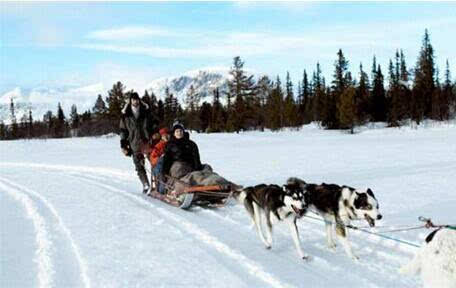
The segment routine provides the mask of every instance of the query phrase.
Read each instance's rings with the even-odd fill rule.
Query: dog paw
[[[301,257],[303,258],[302,259],[307,262],[312,260],[312,259],[310,255],[305,255]]]
[[[355,255],[351,255],[351,257],[354,261],[358,261],[361,259],[359,257]]]
[[[264,247],[268,250],[270,250],[272,246],[268,245],[267,245]]]

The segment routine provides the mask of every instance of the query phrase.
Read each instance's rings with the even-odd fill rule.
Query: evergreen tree
[[[158,118],[158,103],[156,95],[152,92],[150,96],[150,111],[153,116]]]
[[[70,120],[71,122],[71,129],[77,129],[79,128],[79,124],[80,120],[79,119],[79,115],[77,111],[77,107],[74,103],[71,108]],[[100,98],[101,100],[101,97]]]
[[[414,84],[413,88],[414,120],[418,123],[425,117],[430,117],[432,97],[435,87],[435,75],[434,52],[432,45],[431,45],[428,31],[426,28],[422,44],[421,50],[419,54],[415,70]]]
[[[445,75],[445,79],[443,85],[443,92],[442,90],[443,98],[446,102],[447,100],[448,106],[447,110],[448,112],[448,118],[452,115],[450,114],[455,112],[456,99],[453,89],[451,81],[451,74],[450,72],[448,59],[447,58],[446,64]]]
[[[335,71],[333,76],[334,78],[332,82],[332,93],[328,95],[327,94],[328,100],[326,104],[328,112],[323,120],[322,124],[327,128],[331,129],[335,129],[340,127],[340,122],[338,118],[337,104],[340,100],[341,95],[350,84],[351,80],[351,76],[348,70],[348,60],[346,60],[341,49],[340,48],[337,54],[338,58],[335,63]]]
[[[54,128],[54,124],[55,120],[52,111],[48,110],[43,116],[43,122],[45,123],[46,129],[46,137],[53,137],[54,133],[53,134]]]
[[[227,82],[228,86],[228,95],[235,99],[233,114],[229,110],[229,122],[233,122],[234,126],[234,130],[238,132],[239,130],[248,128],[247,122],[251,119],[251,114],[254,105],[253,100],[255,85],[253,79],[253,75],[247,76],[244,70],[244,63],[238,55],[233,60],[233,65],[231,68],[229,73],[233,78]]]
[[[384,84],[384,77],[381,71],[381,66],[379,65],[374,75],[372,93],[372,115],[373,121],[378,122],[382,122],[386,121],[387,111],[386,102],[386,98]]]
[[[108,106],[107,115],[109,119],[112,131],[119,132],[119,126],[121,114],[122,109],[126,102],[127,98],[126,93],[124,93],[125,87],[119,80],[117,83],[113,85],[112,89],[108,91],[108,97],[106,98],[106,102]]]
[[[264,131],[264,126],[265,128],[267,120],[266,118],[267,102],[273,88],[272,83],[268,76],[263,76],[258,79],[258,81],[256,87],[256,94],[258,101],[257,106],[258,104],[258,125],[261,131]]]
[[[340,127],[343,129],[350,129],[351,134],[353,134],[355,125],[357,121],[356,116],[356,106],[355,99],[356,91],[355,86],[349,85],[340,96],[339,100],[337,104],[338,118],[340,122]]]
[[[355,100],[356,111],[355,112],[357,121],[361,124],[365,123],[368,119],[369,104],[370,92],[369,78],[366,72],[363,71],[363,67],[360,62],[360,78],[359,83],[356,89]]]
[[[303,75],[303,79],[301,89],[302,96],[299,107],[299,112],[302,123],[308,123],[312,121],[312,98],[311,100],[312,95],[311,82],[310,84],[306,70],[304,70]]]
[[[105,102],[100,94],[99,94],[97,98],[94,106],[92,109],[93,113],[97,115],[98,116],[100,116],[107,112],[107,110]]]
[[[448,103],[444,103],[442,90],[439,79],[439,73],[437,68],[436,70],[436,74],[434,92],[433,90],[431,105],[431,113],[430,117],[433,119],[442,121],[443,119],[448,117],[447,112],[449,112],[444,109],[448,107]]]
[[[165,124],[165,107],[164,103],[160,98],[157,103],[157,117],[159,121],[161,127],[162,126],[168,126],[166,125]]]
[[[199,124],[198,130],[200,129],[205,132],[207,132],[209,130],[210,124],[213,120],[212,117],[212,108],[211,104],[207,103],[208,102],[203,102],[203,103],[200,110],[199,111],[199,116],[197,122],[198,120]]]
[[[215,88],[213,92],[212,110],[211,113],[210,132],[219,132],[223,131],[224,127],[224,122],[223,107],[221,103],[220,102],[220,95],[219,88]]]
[[[287,72],[286,81],[286,94],[284,102],[284,126],[288,127],[292,127],[297,126],[298,120],[297,108],[295,102],[293,90],[293,85],[290,78],[289,72]]]
[[[6,140],[7,138],[7,132],[6,125],[5,125],[3,120],[0,119],[0,140]]]
[[[10,123],[11,121],[10,127],[11,127],[9,135],[10,139],[17,139],[18,137],[18,127],[17,120],[16,116],[14,102],[12,97],[10,100]]]
[[[388,115],[387,119],[390,126],[394,127],[399,126],[399,122],[401,119],[401,104],[399,90],[400,90],[399,81],[400,74],[398,64],[399,55],[396,51],[396,67],[390,59],[389,66],[389,77],[388,75],[389,83],[389,89],[387,93],[388,97],[387,98]]]
[[[151,99],[149,94],[147,90],[145,90],[144,94],[141,98],[142,102],[143,102],[149,106],[150,109],[151,103]]]
[[[324,126],[323,123],[328,116],[329,112],[327,102],[328,102],[326,90],[319,63],[317,63],[316,70],[313,74],[313,84],[314,92],[313,90],[314,98],[314,102],[313,106],[314,110],[314,119],[320,122],[321,125]]]
[[[34,136],[34,127],[32,113],[31,109],[29,109],[28,124],[28,138],[33,138]]]
[[[55,137],[60,138],[64,137],[65,135],[65,116],[62,108],[60,102],[58,103],[57,112],[57,118],[55,124],[55,131],[54,133]]]
[[[267,121],[267,125],[270,129],[274,131],[279,129],[284,126],[283,111],[284,97],[280,79],[277,75],[277,79],[273,89],[272,90],[267,102],[267,109],[268,113]]]
[[[192,84],[187,92],[187,93],[185,101],[187,106],[186,109],[186,115],[187,121],[186,122],[189,128],[199,131],[201,127],[201,123],[199,115],[199,108],[200,96],[196,91],[193,85]]]

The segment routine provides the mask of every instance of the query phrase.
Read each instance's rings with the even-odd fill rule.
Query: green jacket
[[[153,117],[147,104],[140,101],[140,108],[139,117],[136,119],[133,114],[130,103],[125,106],[122,112],[120,123],[120,143],[121,147],[130,151],[134,153],[140,152],[143,147],[149,142],[153,134],[154,133],[158,132],[158,121]]]

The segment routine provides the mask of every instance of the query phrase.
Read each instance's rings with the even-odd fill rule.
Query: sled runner
[[[242,187],[233,183],[214,173],[209,165],[205,165],[202,171],[194,171],[180,178],[176,178],[168,175],[165,176],[167,182],[160,182],[159,184],[164,185],[165,190],[165,194],[161,194],[154,190],[150,195],[152,197],[179,208],[186,209],[190,208],[193,205],[219,207],[225,205],[229,198],[235,190],[242,188]]]

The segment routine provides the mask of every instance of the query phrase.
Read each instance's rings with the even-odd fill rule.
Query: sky
[[[388,60],[394,57],[396,49],[403,49],[409,69],[415,65],[425,28],[429,29],[432,44],[435,50],[436,62],[442,78],[447,58],[452,72],[456,77],[456,36],[456,3],[424,2],[236,2],[99,2],[94,3],[80,2],[48,3],[26,2],[0,2],[0,73],[0,96],[18,87],[25,89],[40,87],[50,87],[60,89],[67,87],[83,87],[102,83],[107,90],[114,82],[119,80],[126,84],[127,88],[143,91],[152,80],[161,77],[176,76],[191,70],[202,69],[206,67],[231,67],[233,57],[239,55],[245,63],[244,67],[253,73],[264,74],[284,79],[288,70],[295,85],[301,80],[304,68],[310,75],[319,61],[325,77],[331,81],[337,52],[341,48],[349,62],[349,68],[357,78],[361,62],[365,70],[370,70],[373,54],[386,73]]]

